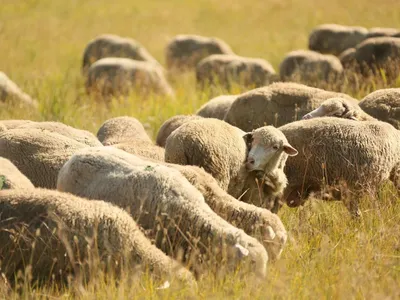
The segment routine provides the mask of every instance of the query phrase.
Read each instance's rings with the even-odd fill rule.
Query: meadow
[[[220,37],[239,55],[265,58],[278,70],[280,62],[288,51],[307,48],[308,35],[312,28],[323,23],[334,23],[372,27],[400,27],[400,1],[396,0],[255,0],[251,1],[225,0],[158,0],[140,1],[68,0],[0,0],[0,71],[4,72],[26,92],[39,101],[38,111],[3,104],[0,108],[0,119],[29,119],[39,121],[57,121],[95,133],[104,121],[115,116],[128,115],[139,119],[154,139],[161,124],[172,115],[192,113],[211,97],[208,93],[196,90],[194,74],[190,73],[169,79],[176,92],[175,100],[156,97],[143,99],[133,94],[126,99],[116,99],[107,104],[86,95],[81,71],[82,55],[87,42],[99,34],[109,33],[132,37],[144,45],[155,58],[165,64],[164,49],[169,39],[178,34],[189,33]],[[390,185],[382,188],[377,198],[365,198],[361,206],[363,216],[362,220],[353,220],[341,202],[309,201],[301,208],[284,207],[278,212],[289,233],[289,240],[280,260],[270,264],[267,278],[259,281],[233,274],[219,280],[209,276],[200,281],[198,291],[169,289],[158,290],[147,280],[131,284],[128,273],[120,282],[105,280],[101,275],[88,285],[75,288],[36,287],[26,284],[7,294],[0,289],[0,298],[9,299],[68,299],[76,296],[85,299],[197,299],[400,299],[400,200]],[[347,91],[359,99],[374,90],[387,86],[383,83],[372,83],[358,91]]]

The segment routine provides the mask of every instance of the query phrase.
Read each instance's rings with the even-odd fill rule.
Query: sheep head
[[[359,121],[362,119],[363,112],[357,103],[352,103],[350,100],[341,98],[330,98],[321,103],[321,105],[316,109],[305,115],[304,115],[302,119],[310,119],[318,117],[329,117],[327,116],[349,119]]]

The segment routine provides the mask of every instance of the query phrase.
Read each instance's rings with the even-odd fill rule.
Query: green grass
[[[329,1],[307,0],[255,0],[251,1],[205,0],[190,1],[164,0],[139,1],[17,0],[0,0],[0,52],[2,57],[0,69],[40,103],[38,111],[4,105],[0,107],[0,119],[55,120],[96,133],[102,122],[114,116],[127,115],[139,118],[153,138],[162,122],[173,115],[192,113],[210,98],[208,94],[196,91],[193,73],[170,79],[177,94],[174,100],[159,98],[142,99],[134,95],[124,100],[114,100],[108,104],[92,99],[85,94],[80,70],[83,51],[87,42],[98,34],[111,33],[136,38],[164,65],[164,48],[168,40],[178,33],[190,33],[220,37],[230,44],[238,55],[266,58],[277,69],[285,54],[291,50],[307,48],[307,35],[313,27],[321,23],[338,23],[371,27],[400,27],[400,2],[396,0],[333,0]],[[368,199],[362,204],[363,218],[360,222],[352,220],[343,205],[337,202],[310,201],[303,208],[293,209],[285,207],[279,213],[289,232],[290,237],[281,259],[269,266],[268,278],[261,282],[233,275],[222,281],[215,281],[210,277],[199,281],[199,292],[166,290],[157,292],[151,284],[131,284],[128,277],[119,283],[107,281],[101,277],[78,291],[71,289],[57,289],[50,286],[37,289],[31,286],[22,286],[19,294],[14,292],[2,298],[71,298],[75,295],[88,299],[198,298],[209,299],[225,298],[236,299],[250,298],[303,299],[396,299],[400,298],[400,200],[386,187],[375,201]],[[352,94],[358,98],[383,85],[373,83]]]

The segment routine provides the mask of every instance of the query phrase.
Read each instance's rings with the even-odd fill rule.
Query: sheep
[[[3,103],[7,102],[30,107],[37,108],[38,104],[36,100],[31,98],[31,97],[20,89],[17,84],[12,81],[4,72],[0,72],[0,103],[3,102]]]
[[[310,50],[316,51],[325,54],[329,54],[338,55],[347,49],[354,47],[361,42],[367,38],[368,31],[365,27],[346,26],[335,24],[324,24],[320,25],[313,29],[309,36],[308,46]]]
[[[148,267],[156,279],[169,277],[196,288],[196,283],[191,273],[159,250],[147,239],[133,219],[125,211],[108,203],[96,200],[90,201],[65,193],[43,189],[33,189],[31,190],[15,190],[1,191],[0,196],[1,225],[0,234],[0,256],[7,259],[2,260],[1,265],[2,272],[12,282],[18,271],[30,270],[34,282],[47,282],[51,279],[57,282],[66,282],[70,274],[79,280],[87,280],[96,273],[94,267],[106,271],[115,271],[118,276],[124,268],[135,271],[137,276]]]
[[[27,189],[34,188],[33,184],[31,183],[29,179],[24,176],[17,168],[16,166],[11,163],[7,158],[0,157],[0,190],[11,189]]]
[[[37,129],[50,131],[64,136],[74,140],[80,143],[85,144],[89,146],[100,146],[102,145],[99,141],[91,132],[84,130],[77,129],[59,122],[26,122],[17,127],[19,129]]]
[[[396,66],[400,58],[400,39],[393,37],[377,37],[373,38],[369,38],[362,42],[352,49],[348,50],[340,55],[340,58],[344,68],[349,70],[349,71],[357,73],[367,77],[373,75],[380,74],[383,70],[388,81],[389,80],[396,80],[400,73],[400,69]]]
[[[306,114],[315,109],[325,100],[334,97],[342,97],[348,99],[354,99],[347,95],[306,86],[301,84],[286,82],[274,83],[269,86],[256,89],[243,93],[233,102],[224,119],[226,122],[247,132],[265,125],[273,125],[278,127],[302,118]]]
[[[132,91],[138,92],[141,96],[147,96],[152,93],[165,96],[173,96],[174,92],[164,76],[163,71],[159,66],[148,62],[134,60],[127,58],[122,58],[108,57],[99,60],[92,64],[88,70],[85,85],[87,93],[97,95],[106,98],[110,96],[126,96]]]
[[[196,111],[196,115],[206,118],[214,118],[222,120],[224,119],[226,113],[229,109],[234,100],[239,96],[237,95],[221,95],[216,97],[215,97],[210,100],[203,105]]]
[[[232,50],[228,44],[220,39],[212,37],[207,37],[196,35],[190,35],[182,34],[176,36],[167,44],[165,52],[167,69],[173,72],[184,72],[193,70],[202,59],[213,54],[233,54]]]
[[[359,106],[367,113],[375,118],[389,123],[395,127],[396,129],[400,129],[400,88],[392,88],[388,89],[383,89],[377,90],[371,93],[365,97],[359,102]]]
[[[201,119],[202,117],[195,115],[177,115],[168,119],[163,123],[158,132],[156,139],[156,145],[160,146],[161,147],[165,147],[166,141],[169,136],[172,132],[183,124],[191,121]]]
[[[288,155],[296,155],[297,151],[287,143],[286,139],[280,131],[271,126],[262,127],[250,133],[246,133],[237,128],[217,119],[203,119],[184,124],[176,130],[168,137],[165,149],[165,162],[183,165],[193,165],[202,167],[216,179],[221,188],[237,199],[246,191],[246,185],[250,172],[257,173],[257,178],[264,179],[265,176],[271,182],[271,189],[265,198],[279,196],[287,183],[283,168]]]
[[[340,79],[343,74],[343,67],[339,59],[332,55],[328,55],[308,50],[299,50],[295,51],[289,52],[279,66],[280,72],[280,76],[283,81],[297,81],[317,85],[320,81],[327,82],[333,82]]]
[[[97,133],[97,137],[102,144],[106,146],[111,145],[127,142],[134,140],[139,140],[145,143],[151,143],[152,141],[146,132],[141,122],[135,118],[127,116],[122,116],[113,118],[107,120],[102,124]]]
[[[140,121],[132,117],[124,116],[116,117],[108,120],[103,123],[97,133],[98,139],[106,146],[110,145],[114,147],[125,151],[132,154],[139,155],[149,158],[160,160],[164,160],[164,149],[153,144],[152,140],[149,137]]]
[[[147,232],[149,237],[155,240],[155,244],[166,253],[182,260],[200,276],[203,274],[201,259],[212,266],[228,270],[244,259],[255,263],[253,271],[260,276],[265,277],[268,254],[262,245],[255,239],[247,235],[215,214],[205,202],[201,193],[190,184],[178,171],[159,164],[153,164],[136,156],[111,147],[98,147],[85,149],[76,154],[64,165],[59,174],[57,189],[66,192],[91,199],[101,199],[127,209],[138,223]]]
[[[387,123],[376,121],[355,122],[351,120],[331,117],[325,117],[306,120],[301,120],[279,127],[291,145],[299,150],[299,155],[288,160],[285,166],[285,172],[289,183],[285,190],[283,199],[290,207],[302,205],[312,193],[322,193],[325,199],[334,198],[332,199],[347,201],[347,197],[343,197],[340,186],[346,187],[345,192],[350,194],[350,200],[345,204],[353,216],[359,216],[358,201],[361,197],[369,192],[374,192],[383,181],[390,179],[395,183],[396,189],[400,189],[399,173],[400,169],[400,132]]]
[[[248,87],[258,87],[266,85],[276,80],[276,72],[270,63],[263,59],[257,58],[242,57],[237,55],[215,54],[205,58],[198,63],[196,67],[196,80],[199,87],[204,89],[210,85],[219,85],[229,90],[233,86],[230,84],[234,83]]]
[[[368,30],[367,38],[375,37],[388,36],[394,36],[400,33],[399,29],[393,28],[389,28],[375,27]]]
[[[304,115],[302,119],[309,119],[317,117],[329,116],[342,118],[354,120],[359,121],[371,121],[376,119],[364,112],[359,105],[357,101],[352,101],[348,99],[338,98],[331,98],[326,100],[316,109],[305,115]]]
[[[59,134],[45,130],[25,128],[21,129],[17,128],[18,129],[8,130],[0,133],[0,156],[8,159],[32,182],[35,187],[39,187],[51,189],[55,189],[56,187],[58,172],[71,155],[78,150],[88,146]]]
[[[162,67],[141,44],[135,40],[129,38],[111,34],[104,34],[98,36],[90,41],[87,45],[84,51],[82,66],[82,73],[85,75],[92,64],[97,61],[103,58],[110,57],[130,58],[130,59],[152,63],[160,67]]]

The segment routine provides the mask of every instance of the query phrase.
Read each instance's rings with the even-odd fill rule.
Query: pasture
[[[0,0],[0,71],[4,72],[27,93],[40,102],[37,110],[5,105],[0,107],[0,119],[28,119],[36,121],[59,121],[77,128],[88,130],[95,134],[104,121],[113,117],[127,115],[139,119],[154,140],[161,123],[170,117],[179,114],[192,114],[210,98],[210,94],[196,90],[194,72],[167,78],[177,94],[173,100],[155,96],[145,100],[134,94],[124,99],[115,99],[109,104],[86,95],[81,69],[83,51],[87,43],[98,34],[110,33],[133,38],[140,42],[161,64],[165,65],[164,45],[175,35],[185,33],[219,37],[227,42],[238,55],[265,58],[278,71],[281,60],[289,51],[307,48],[308,34],[316,26],[325,22],[370,27],[389,27],[400,28],[400,2],[396,0],[334,0],[328,1],[306,0],[268,0],[240,1],[214,0],[182,1],[172,0],[132,1],[122,0],[118,1]],[[159,290],[146,278],[132,283],[129,272],[118,282],[100,274],[89,285],[59,288],[49,285],[38,288],[29,284],[22,284],[11,291],[0,290],[0,298],[9,299],[68,299],[78,297],[85,299],[278,299],[400,299],[400,200],[391,186],[382,188],[377,199],[365,198],[361,205],[362,220],[353,220],[344,206],[339,202],[308,201],[305,206],[297,208],[284,207],[278,212],[290,236],[280,260],[269,264],[267,278],[260,282],[251,277],[244,277],[239,272],[222,279],[215,279],[211,274],[200,281],[198,291],[169,289]],[[349,94],[358,99],[379,88],[400,87],[400,80],[390,87],[384,82],[369,83],[356,92],[348,90]],[[237,93],[242,91],[238,86]]]

